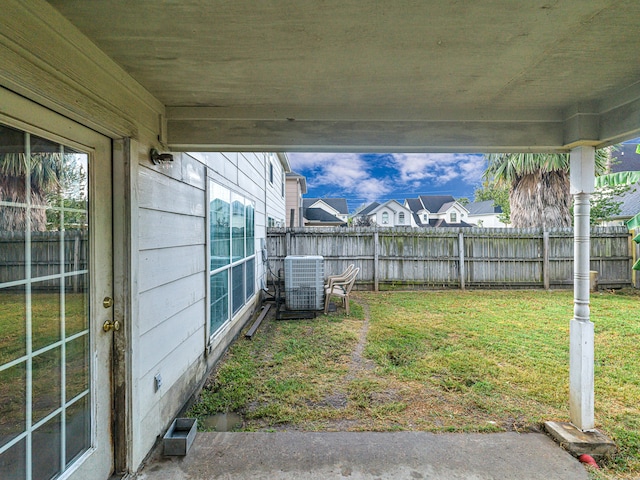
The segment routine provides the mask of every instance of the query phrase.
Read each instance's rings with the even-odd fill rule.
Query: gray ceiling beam
[[[556,121],[524,121],[520,122],[496,121],[427,121],[303,120],[201,119],[177,119],[169,117],[167,123],[168,127],[168,146],[174,151],[204,151],[208,150],[225,151],[243,151],[374,152],[471,152],[476,153],[530,151],[544,152],[563,151],[563,123]]]

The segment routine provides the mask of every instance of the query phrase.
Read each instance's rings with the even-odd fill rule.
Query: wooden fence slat
[[[269,228],[267,234],[270,263],[274,271],[282,267],[285,255],[321,255],[325,257],[325,274],[340,273],[350,262],[360,267],[357,285],[375,290],[389,286],[454,288],[531,286],[541,288],[566,287],[573,284],[573,229],[554,229],[544,232],[540,229],[438,228],[413,229],[406,227],[394,228]],[[630,265],[632,258],[628,232],[624,226],[592,229],[591,268],[599,271],[599,285],[603,287],[619,287],[632,284]]]

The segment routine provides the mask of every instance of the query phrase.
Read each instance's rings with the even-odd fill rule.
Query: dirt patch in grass
[[[244,431],[296,430],[301,431],[379,431],[418,430],[436,432],[464,432],[539,431],[546,420],[568,421],[568,400],[569,322],[573,312],[572,292],[520,291],[446,291],[438,292],[416,292],[356,293],[350,317],[341,311],[311,320],[277,321],[270,316],[251,342],[241,338],[232,346],[189,413],[196,417],[230,410],[244,415]],[[638,296],[627,292],[603,292],[592,296],[592,319],[596,326],[596,427],[618,442],[619,454],[605,462],[598,478],[640,478],[640,412],[637,400],[640,396],[637,343],[640,338],[640,326],[636,318]]]

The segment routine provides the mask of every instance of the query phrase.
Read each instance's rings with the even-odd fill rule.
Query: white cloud
[[[477,183],[484,170],[484,161],[482,155],[452,154],[393,154],[395,167],[399,172],[403,182],[413,184],[417,181],[428,179],[438,184],[443,184],[458,179],[470,184]]]
[[[309,190],[314,191],[311,195],[347,198],[352,204],[358,204],[395,198],[400,199],[421,194],[442,192],[443,188],[451,192],[460,191],[461,185],[474,186],[480,183],[485,164],[483,156],[470,154],[400,154],[312,153],[288,153],[292,169],[306,176]]]
[[[340,154],[312,153],[305,154],[289,153],[292,170],[310,170],[314,173],[306,179],[309,187],[330,186],[339,192],[337,195],[363,199],[367,201],[372,201],[377,199],[391,191],[391,185],[383,178],[374,178],[371,173],[373,165],[358,154],[350,154],[346,153]]]

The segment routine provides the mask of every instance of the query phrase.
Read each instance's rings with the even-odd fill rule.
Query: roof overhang
[[[604,146],[640,135],[640,3],[636,0],[572,0],[515,2],[511,0],[403,2],[368,2],[344,0],[284,2],[164,0],[154,2],[49,0],[67,19],[166,107],[166,144],[174,150],[424,152],[565,151],[579,145]]]

